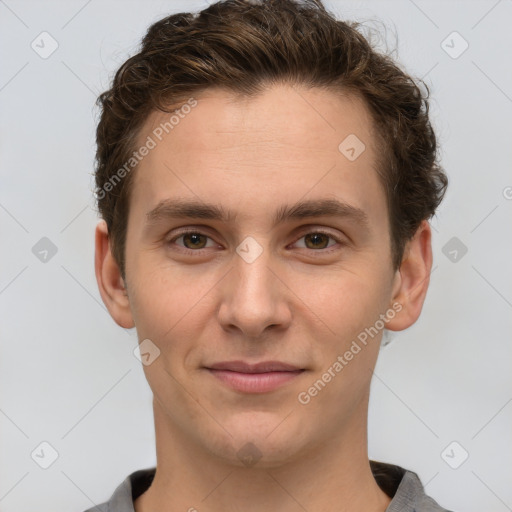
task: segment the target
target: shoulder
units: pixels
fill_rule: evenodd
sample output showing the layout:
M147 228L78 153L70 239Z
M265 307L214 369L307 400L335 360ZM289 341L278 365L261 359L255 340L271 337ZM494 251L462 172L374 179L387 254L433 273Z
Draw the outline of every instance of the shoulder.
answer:
M152 482L157 468L153 467L151 468L141 469L133 472L124 479L115 490L109 500L103 503L93 506L83 512L134 512L134 507L133 503L135 499L148 489Z
M374 461L370 461L370 465L375 479L382 490L392 498L386 512L451 512L438 504L434 499L427 495L418 475L414 472L396 465Z

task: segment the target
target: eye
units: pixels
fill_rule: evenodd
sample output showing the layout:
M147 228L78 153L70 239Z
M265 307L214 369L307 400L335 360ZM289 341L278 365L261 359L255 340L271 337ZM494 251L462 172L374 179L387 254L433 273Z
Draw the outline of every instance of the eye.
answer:
M196 230L189 230L181 232L165 242L169 245L175 245L179 247L181 251L188 253L201 253L201 249L216 247L217 245L208 235ZM330 233L319 230L315 230L305 234L296 241L294 245L302 249L308 249L315 252L331 252L329 249L337 244L344 245L342 240ZM303 240L302 244L299 242Z
M181 239L182 239L183 245L179 243L177 244L179 247L183 247L186 251L196 252L207 247L207 240L211 240L208 236L198 231L194 231L190 230L190 231L181 232L180 234L174 237L167 242L168 244L172 244ZM212 240L211 243L208 247L216 246L215 245Z
M331 247L337 243L343 243L338 238L333 236L332 234L321 231L313 231L301 237L299 240L304 240L304 244L301 248L316 250L322 250ZM334 243L327 245L329 240L330 238Z

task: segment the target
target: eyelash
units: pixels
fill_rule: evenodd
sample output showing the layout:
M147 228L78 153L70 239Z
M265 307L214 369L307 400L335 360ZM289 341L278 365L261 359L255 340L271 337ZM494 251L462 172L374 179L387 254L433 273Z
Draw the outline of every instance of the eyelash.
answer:
M313 234L322 234L333 240L341 246L347 245L344 241L328 232L321 229L316 229L305 233L297 239L295 243L306 236ZM209 236L199 230L189 229L190 230L185 230L174 236L165 243L170 245L180 238L188 234L193 234L205 236L211 240ZM195 255L201 255L205 248L193 250L182 246L178 246L180 251L186 254ZM324 254L328 254L338 249L332 247L321 249L309 249L309 251ZM300 249L304 249L308 250L308 247Z

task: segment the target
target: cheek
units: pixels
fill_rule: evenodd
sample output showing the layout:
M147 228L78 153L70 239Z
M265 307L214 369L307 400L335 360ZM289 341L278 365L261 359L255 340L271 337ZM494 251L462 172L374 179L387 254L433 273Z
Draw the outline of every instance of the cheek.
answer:
M374 271L370 272L371 266L365 266L359 271L353 267L350 271L345 269L327 278L304 283L304 287L308 286L311 288L310 293L305 293L306 298L305 302L316 315L323 320L331 333L337 337L341 345L357 337L359 333L367 327L373 325L387 306L387 284L382 281L382 276Z
M198 277L198 271L184 273L175 268L164 266L152 266L153 270L148 273L139 273L130 301L139 339L149 338L162 350L175 352L185 348L191 338L196 339L199 331L204 324L211 308L212 288L218 280L217 276L204 276Z
M176 331L183 329L183 325L190 323L190 319L194 313L194 307L198 302L199 291L195 281L189 282L184 282L170 269L154 267L150 272L141 272L138 276L138 282L131 301L135 324L140 339L147 337L151 339L163 350L169 350L173 344L169 342L176 338Z

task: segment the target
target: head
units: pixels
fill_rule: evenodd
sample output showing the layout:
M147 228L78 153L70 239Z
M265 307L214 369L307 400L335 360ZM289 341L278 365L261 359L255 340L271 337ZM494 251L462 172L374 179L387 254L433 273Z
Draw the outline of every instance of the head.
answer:
M383 327L402 331L419 317L428 286L432 257L428 219L435 213L447 187L447 178L437 162L436 139L428 117L428 94L390 58L375 51L352 23L335 20L318 1L273 0L262 2L230 0L212 5L200 13L174 14L150 26L139 53L126 61L115 74L112 87L100 96L101 116L97 130L96 198L102 220L96 232L96 273L102 297L115 321L125 328L136 327L140 343L147 339L160 355L144 367L161 419L210 452L235 461L237 451L249 441L259 448L267 464L294 457L337 432L364 429L369 388ZM285 362L302 371L272 391L249 393L231 388L211 370L216 363L237 360L253 363L271 360ZM294 413L274 431L292 408Z

